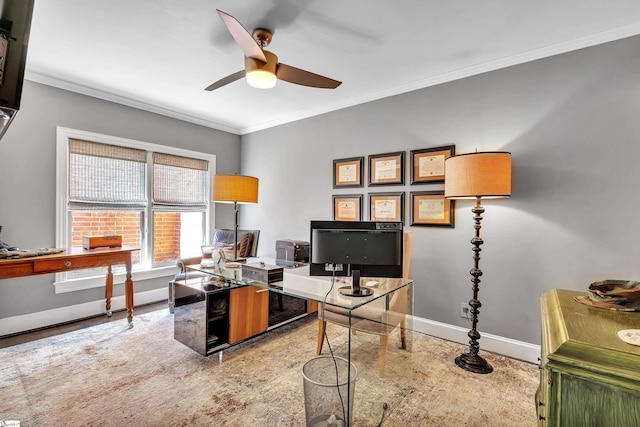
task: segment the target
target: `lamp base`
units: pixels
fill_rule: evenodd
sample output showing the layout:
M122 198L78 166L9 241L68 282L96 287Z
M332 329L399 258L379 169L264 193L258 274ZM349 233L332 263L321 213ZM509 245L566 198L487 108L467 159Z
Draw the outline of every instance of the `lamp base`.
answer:
M493 372L493 367L482 357L477 354L463 353L455 359L456 365L465 370L475 373L483 374L487 374Z

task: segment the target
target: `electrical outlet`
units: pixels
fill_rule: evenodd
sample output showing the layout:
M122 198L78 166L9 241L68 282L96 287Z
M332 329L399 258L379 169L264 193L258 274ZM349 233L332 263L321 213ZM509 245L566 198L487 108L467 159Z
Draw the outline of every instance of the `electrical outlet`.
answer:
M330 263L325 263L325 271L331 272L334 271L334 265ZM342 272L343 270L343 264L335 264L335 271L338 272Z
M468 303L466 302L461 302L460 305L460 317L465 318L469 318L470 316L470 307Z

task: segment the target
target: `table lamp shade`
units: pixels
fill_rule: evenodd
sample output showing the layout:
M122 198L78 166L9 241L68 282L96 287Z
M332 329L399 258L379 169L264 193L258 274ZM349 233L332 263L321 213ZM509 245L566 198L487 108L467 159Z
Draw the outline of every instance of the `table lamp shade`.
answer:
M213 201L223 203L258 203L258 178L250 176L220 174L213 177Z
M453 156L446 159L445 164L445 198L460 199L481 197L486 198L498 198L511 197L511 154L507 152L479 152Z

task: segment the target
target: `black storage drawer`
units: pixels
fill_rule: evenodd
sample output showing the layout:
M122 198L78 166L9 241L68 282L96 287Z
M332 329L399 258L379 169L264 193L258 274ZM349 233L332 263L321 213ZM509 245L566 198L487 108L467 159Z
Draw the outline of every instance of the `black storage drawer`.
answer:
M211 287L202 285L203 280L198 279L175 281L174 338L202 355L207 356L215 352L229 347L229 288L211 290Z

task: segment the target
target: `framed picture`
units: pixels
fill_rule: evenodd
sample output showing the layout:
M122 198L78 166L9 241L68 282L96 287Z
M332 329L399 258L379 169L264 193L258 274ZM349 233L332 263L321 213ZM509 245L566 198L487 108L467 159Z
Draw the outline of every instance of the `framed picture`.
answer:
M333 195L333 219L337 221L362 221L362 207L363 195Z
M391 193L369 193L369 204L370 208L369 219L372 221L379 221L400 222L404 223L404 192L395 192Z
M455 201L444 198L444 191L425 191L421 192L411 192L411 226L435 226L454 227L454 211Z
M455 154L455 145L448 145L439 147L415 150L411 150L411 184L432 183L437 183L444 182L445 178L445 172L444 168L445 160Z
M333 188L363 187L363 173L364 157L352 157L354 158L337 159L333 161Z
M369 185L404 185L404 152L395 152L393 153L389 153L373 155L369 155Z

